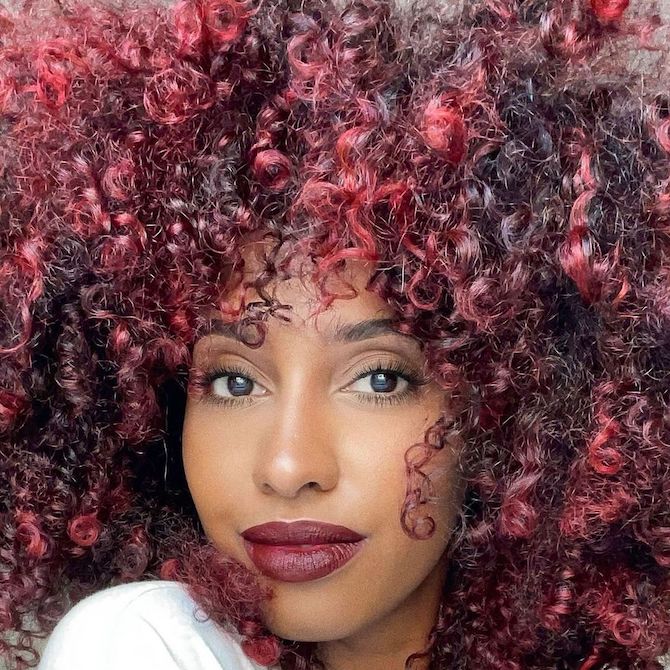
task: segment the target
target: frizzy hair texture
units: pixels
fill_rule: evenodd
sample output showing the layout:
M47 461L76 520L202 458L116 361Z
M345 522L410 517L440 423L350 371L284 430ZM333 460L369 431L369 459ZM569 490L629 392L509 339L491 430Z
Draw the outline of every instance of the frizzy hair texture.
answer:
M653 669L670 645L670 104L666 91L645 90L616 55L627 39L651 48L651 36L665 28L653 13L632 17L627 0L474 0L457 16L440 15L438 5L391 6L385 0L248 2L241 0L183 0L168 7L149 3L115 5L43 1L0 13L0 579L0 655L22 670L34 655L32 635L49 632L73 602L105 586L142 579L181 579L214 620L242 634L249 657L285 668L322 668L315 645L279 639L265 629L259 612L263 594L249 572L207 544L180 469L179 435L192 346L213 307L258 326L282 313L262 286L286 272L295 251L311 259L325 308L334 298L327 281L346 259L373 260L378 268L370 287L397 309L401 328L418 335L454 412L406 453L408 480L402 527L419 539L433 532L428 503L432 488L421 467L449 440L460 440L467 499L450 547L451 561L440 613L424 653L434 670ZM223 287L240 280L240 240L249 235L265 235L275 243L256 285L266 301L246 308L226 303Z

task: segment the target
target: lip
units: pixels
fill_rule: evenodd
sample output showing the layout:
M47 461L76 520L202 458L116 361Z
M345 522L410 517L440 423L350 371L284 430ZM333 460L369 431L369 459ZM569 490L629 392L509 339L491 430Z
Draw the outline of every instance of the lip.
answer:
M292 522L275 521L254 526L247 529L240 534L247 541L259 544L276 545L284 545L325 544L358 542L364 539L364 536L344 526L310 520L301 520Z
M252 527L242 532L245 549L251 560L261 573L276 580L288 582L303 582L318 579L331 573L348 563L362 547L365 537L346 527L314 521L299 521L291 523L281 522L272 522Z

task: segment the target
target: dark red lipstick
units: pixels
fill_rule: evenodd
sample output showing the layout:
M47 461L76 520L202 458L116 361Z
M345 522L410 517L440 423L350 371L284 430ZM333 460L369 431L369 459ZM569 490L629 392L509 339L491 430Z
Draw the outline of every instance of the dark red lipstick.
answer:
M272 522L251 527L240 533L245 540L244 545L250 558L262 574L281 581L292 582L308 581L324 577L348 562L359 550L365 537L346 527L314 521L297 521L292 523L282 522Z

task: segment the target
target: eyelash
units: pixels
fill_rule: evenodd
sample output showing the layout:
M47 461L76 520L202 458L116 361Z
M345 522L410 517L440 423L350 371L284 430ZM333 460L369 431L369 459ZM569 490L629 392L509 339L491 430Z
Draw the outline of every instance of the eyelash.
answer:
M428 379L402 363L397 361L386 363L380 361L367 366L358 373L352 384L374 373L391 373L403 378L408 383L408 387L400 393L366 393L358 392L354 393L362 402L387 406L400 404L418 392L421 387L429 383ZM221 377L232 376L240 376L257 383L252 373L242 365L232 365L228 367L219 367L203 372L201 379L196 385L208 401L222 406L245 405L253 401L254 396L240 396L236 398L219 396L211 392L211 387L215 380Z

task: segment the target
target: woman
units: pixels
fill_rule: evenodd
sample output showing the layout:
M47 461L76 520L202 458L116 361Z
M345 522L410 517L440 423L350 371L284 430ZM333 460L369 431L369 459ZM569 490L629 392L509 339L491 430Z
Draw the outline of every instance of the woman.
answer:
M0 428L3 432L0 645L10 664L23 669L39 656L34 642L51 633L39 667L44 670L156 668L499 669L657 668L670 645L670 603L668 275L670 104L663 89L651 89L616 60L630 40L649 49L662 26L656 16L629 17L626 0L491 0L474 3L450 18L425 5L400 9L378 0L254 4L230 0L185 0L171 6L33 5L0 16L0 120L1 350Z

